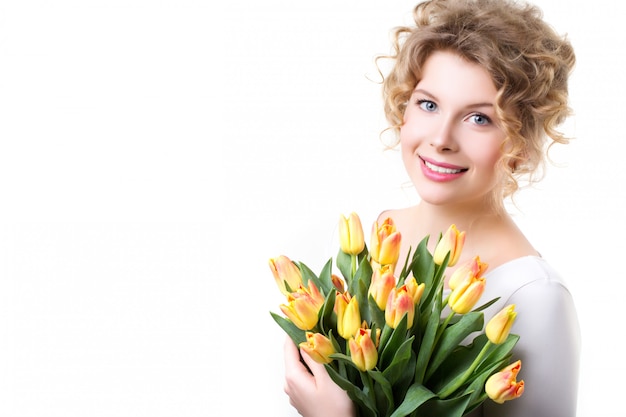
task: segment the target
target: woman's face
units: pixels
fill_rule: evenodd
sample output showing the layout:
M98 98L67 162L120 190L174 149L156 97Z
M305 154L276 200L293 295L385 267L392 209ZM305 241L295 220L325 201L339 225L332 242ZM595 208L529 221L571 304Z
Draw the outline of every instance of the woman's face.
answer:
M400 131L400 143L405 167L422 200L437 205L456 204L473 205L477 203L481 205L490 200L491 194L499 183L496 173L496 163L500 157L504 135L497 120L495 107L497 91L487 71L477 64L470 62L451 52L437 51L428 58L423 69L423 76L414 89L404 115L404 123Z

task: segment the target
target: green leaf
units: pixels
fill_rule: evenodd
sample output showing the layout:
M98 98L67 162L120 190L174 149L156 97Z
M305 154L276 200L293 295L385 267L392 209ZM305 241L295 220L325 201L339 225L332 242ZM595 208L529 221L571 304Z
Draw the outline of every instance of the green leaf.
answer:
M292 339L296 345L306 341L305 331L300 329L292 322L286 318L279 315L273 312L270 312L271 315L277 323L288 335Z
M435 265L431 254L428 250L427 245L430 236L426 236L418 245L413 255L413 258L411 264L411 271L413 275L418 283L425 283L427 288L432 288L432 281L435 270Z
M463 417L469 404L470 394L465 395L445 400L442 400L438 398L434 398L426 402L423 406L419 408L417 415L426 417L427 416Z
M343 377L330 365L325 365L326 368L331 379L340 387L345 390L348 395L359 409L359 416L366 417L378 417L378 414L376 410L376 405L371 397L367 396L360 388L347 379Z
M368 300L369 314L370 319L371 327L375 326L382 329L386 325L385 319L385 315L384 311L379 308L376 302L372 296L368 296Z
M301 262L296 262L301 272L302 278L302 282L305 286L309 286L308 285L309 280L313 281L320 291L326 295L327 291L324 287L324 285L317 275L305 264ZM295 291L297 289L291 289Z
M487 355L483 361L483 363L490 363L510 359L512 350L517 343L520 337L514 334L509 334L505 342L499 345L496 345L494 349ZM485 334L481 334L474 339L483 340L487 339ZM482 371L482 363L477 369L477 371Z
M386 344L382 350L378 363L381 370L384 370L391 362L396 352L405 341L407 338L407 324L408 316L405 314L396 328L392 332L388 342Z
M456 323L446 328L443 332L433 354L425 375L426 382L442 363L463 340L472 333L482 329L484 320L482 312L471 312L461 316L460 320Z
M432 354L433 348L440 319L441 311L441 305L438 303L433 303L432 308L418 355L417 360L415 376L415 380L418 384L423 382L425 373Z
M337 328L337 321L336 316L334 313L334 308L336 293L335 291L329 291L326 297L323 305L319 313L319 324L320 329L323 334L328 335L332 330Z
M446 386L450 386L461 377L479 355L487 342L487 338L475 338L473 342L466 346L458 346L445 360L432 375L428 381L428 386L435 392L441 392ZM472 379L471 375L465 382L467 385ZM476 374L476 369L475 371L472 375Z
M325 295L330 292L334 292L335 288L331 278L332 272L332 257L326 263L322 269L319 276L319 284L318 288L322 290ZM318 285L317 281L315 285Z
M435 394L422 385L417 383L410 386L404 399L402 402L391 415L390 417L403 417L410 414L427 401L435 397ZM448 417L445 413L439 415ZM438 414L433 414L431 415L435 416Z
M340 249L336 257L336 264L343 277L349 286L352 280L352 275L351 256L345 253Z
M413 355L412 346L413 336L404 342L396 351L390 364L383 372L383 374L387 380L389 380L391 384L395 384L395 382L401 378L412 378L414 374L415 368L408 367ZM408 373L408 376L404 375Z
M387 411L383 415L389 415L393 409L394 405L394 400L392 387L391 382L380 372L375 370L371 370L367 372L369 375L376 384L374 384L375 394L377 402L377 409L380 411L384 409Z

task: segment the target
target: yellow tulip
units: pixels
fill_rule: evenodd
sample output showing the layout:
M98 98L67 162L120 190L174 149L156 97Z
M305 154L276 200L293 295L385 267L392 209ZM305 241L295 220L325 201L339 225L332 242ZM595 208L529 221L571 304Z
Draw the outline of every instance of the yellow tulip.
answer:
M450 278L448 284L448 286L452 291L464 281L472 277L481 277L488 268L488 264L481 261L479 256L476 256L457 268L453 273Z
M519 360L489 377L485 385L485 390L488 396L495 402L501 404L507 401L518 398L524 393L524 380L516 382L517 375L521 367L521 361Z
M516 305L512 304L507 306L494 316L492 318L487 324L485 330L486 335L491 342L495 344L501 344L506 340L517 314L514 310Z
M486 283L484 277L474 277L470 277L464 281L451 292L448 301L449 306L455 313L462 314L468 313L478 301L483 294Z
M465 232L460 232L453 223L448 229L436 246L433 256L435 263L439 265L443 263L444 259L449 252L450 254L448 266L454 266L458 261L462 251L465 240Z
M425 289L425 282L418 285L415 278L411 276L405 279L405 285L408 293L410 294L414 304L417 305L420 301Z
M395 288L390 292L386 306L385 313L385 320L387 325L395 329L399 324L403 317L407 314L407 327L410 328L413 324L415 312L415 307L412 296L407 290L406 284L399 288Z
M395 266L399 257L401 238L401 234L397 231L394 223L391 218L386 218L380 226L378 222L374 222L371 235L370 253L372 260L379 265L391 265Z
M376 342L372 341L371 329L359 328L355 336L349 340L349 345L350 355L353 362L361 371L365 371L373 369L377 365L378 357L377 346L380 335L380 329L377 329Z
M353 212L347 218L342 215L339 222L339 237L341 250L345 253L351 255L357 255L362 252L365 246L363 230L360 219L357 214Z
M393 273L393 266L389 265L385 265L376 269L375 269L372 275L371 283L368 292L368 294L372 296L378 306L381 310L385 310L389 294L396 285L396 278Z
M335 311L337 315L337 330L340 336L346 340L355 335L361 325L361 318L357 297L351 297L350 294L337 292L335 303Z
M297 265L284 255L281 255L276 258L269 259L269 265L280 291L287 296L298 288L302 283L302 277L301 272ZM285 283L286 282L291 290L290 292L286 287Z
M331 341L327 337L320 333L305 332L306 341L299 344L299 347L309 355L314 360L319 363L326 364L332 362L330 355L336 352Z
M309 281L309 287L307 288L302 285L296 291L289 294L287 298L287 304L280 304L281 311L301 330L312 330L317 324L319 311L324 303L324 298L315 285L313 281Z

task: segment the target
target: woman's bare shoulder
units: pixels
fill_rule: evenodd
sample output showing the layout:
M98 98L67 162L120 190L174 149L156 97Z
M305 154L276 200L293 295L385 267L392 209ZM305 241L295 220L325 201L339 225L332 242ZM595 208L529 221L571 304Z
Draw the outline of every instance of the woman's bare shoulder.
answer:
M416 206L409 206L411 207L406 207L394 209L388 209L383 211L378 215L377 222L380 223L384 221L385 219L390 218L397 224L401 224L406 222L413 218Z

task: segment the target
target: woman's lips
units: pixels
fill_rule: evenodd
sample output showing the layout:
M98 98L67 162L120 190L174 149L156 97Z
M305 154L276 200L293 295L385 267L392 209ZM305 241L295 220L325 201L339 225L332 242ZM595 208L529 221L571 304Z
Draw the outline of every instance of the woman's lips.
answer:
M423 163L421 165L424 175L434 181L449 181L457 178L469 169L450 164L438 162L422 157L420 157Z

